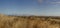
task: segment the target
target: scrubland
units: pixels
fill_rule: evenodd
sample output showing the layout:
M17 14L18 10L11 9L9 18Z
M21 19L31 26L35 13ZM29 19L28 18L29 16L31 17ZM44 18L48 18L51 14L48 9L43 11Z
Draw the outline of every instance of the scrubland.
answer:
M0 28L60 28L60 19L56 19L59 17L55 18L48 17L38 16L12 16L4 15L0 15Z

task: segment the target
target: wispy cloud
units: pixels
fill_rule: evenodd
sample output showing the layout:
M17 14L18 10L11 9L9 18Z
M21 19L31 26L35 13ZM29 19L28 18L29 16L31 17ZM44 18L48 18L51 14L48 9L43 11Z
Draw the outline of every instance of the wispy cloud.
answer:
M60 2L51 2L51 4L60 4Z
M46 3L44 2L51 4L60 4L60 0L38 0L36 1L40 4L41 3ZM35 1L37 0L33 0Z
M44 1L42 0L38 0L38 3L42 3Z
M51 2L49 3L55 6L59 6L60 5L60 1L58 2Z

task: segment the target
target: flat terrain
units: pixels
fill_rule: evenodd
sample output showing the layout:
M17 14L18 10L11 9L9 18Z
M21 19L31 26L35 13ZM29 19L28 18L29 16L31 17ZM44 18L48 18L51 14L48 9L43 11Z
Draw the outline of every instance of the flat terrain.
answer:
M4 15L0 15L0 28L60 28L60 17L50 16L10 16Z

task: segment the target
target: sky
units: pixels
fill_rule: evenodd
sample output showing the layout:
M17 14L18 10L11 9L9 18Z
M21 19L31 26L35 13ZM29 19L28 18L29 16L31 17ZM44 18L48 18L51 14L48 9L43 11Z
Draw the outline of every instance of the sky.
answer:
M47 16L60 16L60 0L0 0L0 13L10 15L34 15Z

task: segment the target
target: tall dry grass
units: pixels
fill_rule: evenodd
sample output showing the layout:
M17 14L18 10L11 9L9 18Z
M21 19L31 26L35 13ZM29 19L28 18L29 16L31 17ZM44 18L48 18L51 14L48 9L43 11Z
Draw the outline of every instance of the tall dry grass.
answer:
M16 16L12 16L0 15L0 28L60 28L60 20L58 19L46 18L48 19L37 17L31 16L33 17L28 17L18 16L20 17Z

